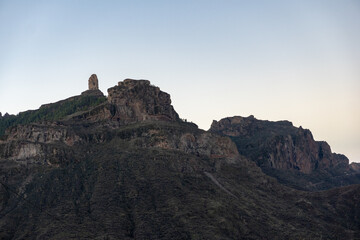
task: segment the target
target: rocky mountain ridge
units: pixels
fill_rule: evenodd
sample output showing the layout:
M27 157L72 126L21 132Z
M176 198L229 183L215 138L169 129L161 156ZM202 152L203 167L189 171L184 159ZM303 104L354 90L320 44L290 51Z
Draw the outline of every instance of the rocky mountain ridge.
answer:
M281 121L275 122L259 120L253 116L245 117L236 116L226 118L213 122L209 131L215 133L230 137L236 143L239 153L255 162L259 166L268 174L277 178L283 182L291 180L299 183L291 182L300 188L310 190L320 190L332 187L356 183L360 183L360 179L359 172L350 166L348 158L341 154L332 153L329 145L323 141L315 141L310 130L301 127L295 128L290 121ZM334 183L328 180L338 178ZM287 174L281 177L281 173ZM293 175L293 177L289 177L289 173ZM303 179L303 181L298 180Z
M254 147L258 155L256 161L259 165L266 164L278 169L295 169L305 173L310 173L318 169L326 169L340 167L349 165L349 160L343 155L332 153L329 145L323 141L315 141L312 134L309 129L298 128L294 127L291 122L285 121L273 122L257 120L252 116L246 118L238 116L235 117L225 118L218 122L214 121L211 126L210 132L216 132L228 136L239 138L243 138L247 140L246 149L239 149L241 152L252 151ZM263 143L259 146L255 146L251 140L256 137L263 138ZM267 151L265 156L263 150Z
M254 119L245 120L246 124L241 123L242 119L236 119L228 124L214 123L211 131L203 131L194 124L181 121L171 104L170 95L153 86L146 80L125 80L109 90L107 99L98 93L98 79L93 74L89 80L89 89L79 96L41 108L27 114L36 120L10 126L0 140L0 239L239 239L356 239L360 237L360 185L355 185L318 192L304 192L285 186L278 180L265 174L254 156L259 156L254 149L261 150L263 146L269 147L276 146L274 151L266 147L272 157L260 159L263 163L270 162L284 170L297 170L285 161L284 143L295 148L296 156L313 156L312 147L300 147L301 141L315 147L323 146L312 142L308 132L301 130L299 138L276 137L289 129L296 135L298 131L287 122L271 125L271 132L265 131L273 140L256 145L253 137L262 129L261 123L253 125ZM322 159L318 147L314 160L328 159L317 166L325 169L340 167L324 147ZM248 136L248 148L239 148L239 136ZM311 157L308 165L303 158L297 166L306 169L314 166ZM262 131L259 136L264 140Z
M229 138L198 130L195 124L183 123L171 105L170 95L161 91L158 87L152 86L148 80L138 80L126 79L117 86L108 89L109 95L106 101L84 111L75 112L55 122L42 121L23 125L16 125L8 129L0 142L0 157L4 159L10 159L28 164L30 158L38 164L57 164L62 161L61 153L66 157L73 152L70 148L92 143L101 143L116 137L115 131L127 125L133 126L127 137L135 138L142 137L142 142L137 142L144 148L154 147L177 150L213 158L226 158L229 162L241 159L235 145ZM156 130L142 132L140 137L134 130L137 123L151 124L158 121L173 122L183 124L190 127L191 132L178 132L175 136ZM83 92L81 96L72 97L55 103L57 105L69 104L83 96L89 96L102 98L104 94L91 94L100 90L93 86L98 86L97 77L93 74L89 80L89 90ZM52 108L54 104L42 105L39 110Z

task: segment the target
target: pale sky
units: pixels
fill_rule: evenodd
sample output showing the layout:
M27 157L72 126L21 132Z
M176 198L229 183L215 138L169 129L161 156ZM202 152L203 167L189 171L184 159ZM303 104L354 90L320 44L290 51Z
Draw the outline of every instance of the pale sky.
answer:
M0 0L0 112L15 114L21 111L39 108L41 104L53 102L78 94L87 89L87 80L93 72L98 75L100 88L107 95L106 90L126 78L147 79L171 95L173 105L181 117L198 124L200 128L207 130L213 120L236 115L245 116L253 115L259 119L292 121L294 125L310 129L315 139L327 141L334 152L345 154L352 161L360 162L360 0L285 0L281 1L255 0L242 1L238 0L130 0L126 1L54 0L33 1Z

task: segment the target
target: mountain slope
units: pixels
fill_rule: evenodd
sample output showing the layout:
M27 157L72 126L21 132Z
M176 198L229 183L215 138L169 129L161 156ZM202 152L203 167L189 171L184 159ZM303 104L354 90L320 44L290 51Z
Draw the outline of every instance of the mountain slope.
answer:
M275 179L264 174L255 163L240 155L235 144L228 137L198 129L196 125L182 122L172 107L169 97L146 82L128 80L126 84L120 82L113 96L108 101L71 115L53 123L41 122L15 127L9 130L0 144L0 239L230 239L354 239L360 237L359 185L318 192L303 192L279 184ZM145 98L143 92L149 93Z
M95 91L90 94L85 91L83 95L76 96L54 103L42 105L39 109L22 112L17 115L4 115L3 118L0 114L0 136L4 135L7 128L21 124L29 124L34 122L47 121L55 121L60 120L64 117L80 111L85 111L90 109L90 108L106 101L105 96L100 92Z
M203 133L185 126L172 125L157 122L157 125L148 124L117 129L115 135L100 143L96 141L74 149L83 159L73 158L56 165L40 167L22 193L25 200L8 192L9 199L0 213L7 213L1 219L2 236L17 239L33 237L59 239L69 238L162 239L253 239L274 238L283 239L294 238L317 239L323 238L332 239L347 236L349 240L359 232L359 186L327 192L313 193L300 192L285 187L263 174L259 168L247 160L226 161L226 155L214 158L205 154L186 153L182 150L157 147L144 147L148 132L161 131L172 131L175 137L179 132L193 134L199 138ZM219 183L216 185L210 175ZM136 134L128 135L129 130ZM165 137L161 133L158 138ZM34 203L37 207L29 204Z

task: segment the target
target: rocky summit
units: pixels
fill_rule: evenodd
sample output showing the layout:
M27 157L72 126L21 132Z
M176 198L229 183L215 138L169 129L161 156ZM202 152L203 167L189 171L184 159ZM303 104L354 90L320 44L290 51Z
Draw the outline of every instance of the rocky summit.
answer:
M256 163L265 172L269 175L276 177L280 181L302 189L313 190L323 190L331 187L347 185L354 183L360 183L360 176L354 164L350 165L347 157L341 154L332 153L329 145L323 141L315 141L310 130L306 129L294 127L292 123L288 121L281 121L275 122L259 120L253 116L245 117L236 116L226 118L213 122L209 131L215 133L230 137L236 143L239 153Z
M37 110L23 112L16 115L3 115L0 120L0 239L235 239L360 239L360 188L356 176L358 165L350 164L345 156L332 153L327 143L314 141L310 131L292 126L290 122L272 122L240 117L227 118L213 123L209 131L200 130L195 124L182 121L171 104L170 96L146 80L127 79L108 89L108 97L104 96L99 89L96 74L89 78L89 89L81 94L58 102L44 105Z
M252 116L245 118L237 116L238 117L226 118L218 121L213 121L210 131L233 137L238 144L240 152L247 156L252 157L254 161L261 165L266 165L282 170L295 169L303 173L310 173L318 169L327 169L348 166L349 160L343 155L332 153L329 145L324 141L319 142L315 141L310 130L306 129L294 127L291 122L286 121L274 122L257 120ZM250 155L254 152L254 156ZM246 144L243 147L242 143Z
M140 80L127 79L117 84L119 85L108 89L108 102L114 106L112 115L112 119L125 123L136 122L150 120L179 121L179 117L171 105L170 95L161 91L158 87L152 86L148 80Z

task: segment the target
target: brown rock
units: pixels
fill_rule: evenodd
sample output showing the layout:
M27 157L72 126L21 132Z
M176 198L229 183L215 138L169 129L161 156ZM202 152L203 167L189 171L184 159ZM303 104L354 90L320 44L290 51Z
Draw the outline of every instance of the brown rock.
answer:
M148 80L138 80L126 79L122 82L119 82L117 86L108 89L108 102L113 105L112 119L124 123L136 122L148 120L154 120L177 121L179 120L178 114L175 111L171 103L170 95L161 91L158 87L152 86Z
M9 129L7 132L7 141L17 141L21 140L34 143L57 143L61 142L71 147L75 143L80 141L80 137L75 134L75 133L65 126L47 123L42 124L38 123L32 123L34 124L22 125L18 125Z
M97 90L99 89L98 84L98 79L96 74L92 74L89 79L88 81L89 89L90 90Z
M315 170L320 169L328 169L340 166L346 167L349 161L344 155L332 153L330 147L326 142L320 141L315 141L311 133L308 129L298 128L294 127L291 122L285 121L274 122L258 120L252 116L248 117L242 117L237 116L229 118L225 118L219 121L213 121L210 131L222 134L233 138L237 144L238 149L240 153L250 158L259 165L266 165L278 169L295 169L305 173L310 173Z

